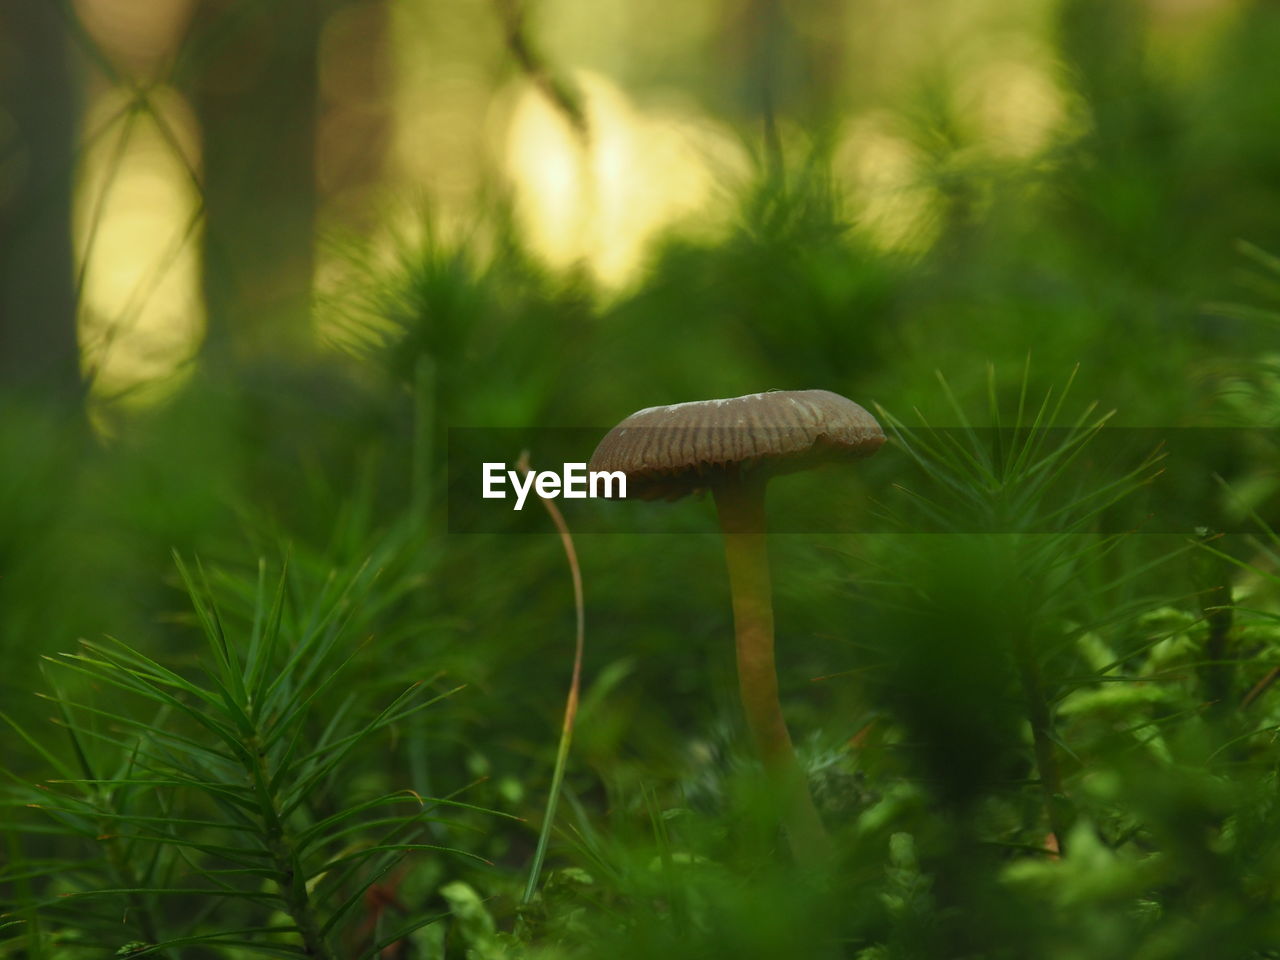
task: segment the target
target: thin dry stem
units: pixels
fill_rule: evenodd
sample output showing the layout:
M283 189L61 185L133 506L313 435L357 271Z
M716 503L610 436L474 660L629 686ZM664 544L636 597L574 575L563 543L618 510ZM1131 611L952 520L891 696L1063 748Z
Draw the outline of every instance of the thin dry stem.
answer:
M539 497L558 531L570 569L573 585L576 616L576 639L571 682L566 702L556 761L543 824L522 901L527 904L533 897L547 848L565 772L580 696L581 677L585 643L585 609L582 576L572 536L563 515L552 501ZM531 470L528 450L522 452L516 466L523 476L527 476Z

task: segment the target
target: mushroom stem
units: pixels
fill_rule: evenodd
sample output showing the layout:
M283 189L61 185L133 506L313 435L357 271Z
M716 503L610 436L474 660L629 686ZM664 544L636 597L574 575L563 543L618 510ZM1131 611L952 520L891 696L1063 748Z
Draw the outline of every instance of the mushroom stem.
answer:
M828 841L801 770L784 719L779 698L774 653L774 628L764 511L765 481L734 470L713 489L725 545L735 627L739 690L746 719L767 774L784 803L782 816L793 853L799 862L812 865L828 859Z

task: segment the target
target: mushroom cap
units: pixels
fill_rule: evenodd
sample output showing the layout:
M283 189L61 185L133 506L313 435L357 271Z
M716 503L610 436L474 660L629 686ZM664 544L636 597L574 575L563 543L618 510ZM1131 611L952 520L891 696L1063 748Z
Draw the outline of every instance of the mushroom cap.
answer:
M621 471L627 476L629 497L675 500L698 490L713 487L733 471L747 470L764 478L805 469L826 462L857 459L873 454L884 443L885 435L875 418L859 404L825 389L758 393L735 398L682 403L643 409L624 419L601 440L588 464L591 471Z

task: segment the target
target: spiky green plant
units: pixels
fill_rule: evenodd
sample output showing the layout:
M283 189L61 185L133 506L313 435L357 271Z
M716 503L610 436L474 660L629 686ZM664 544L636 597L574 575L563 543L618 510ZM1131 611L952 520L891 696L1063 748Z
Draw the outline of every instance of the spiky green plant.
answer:
M1022 698L1021 712L1032 733L1035 773L1044 795L1046 817L1056 850L1064 851L1072 816L1060 764L1054 714L1059 682L1045 680L1045 664L1071 637L1062 622L1080 618L1072 597L1074 582L1115 548L1123 536L1099 530L1101 520L1112 507L1155 478L1159 471L1160 451L1136 451L1136 462L1113 473L1071 475L1085 450L1097 440L1112 414L1099 415L1094 404L1060 427L1074 372L1060 391L1049 390L1038 405L1028 404L1029 371L1024 373L1011 426L1004 426L993 367L988 369L988 427L976 430L944 380L939 379L960 428L909 427L890 411L880 412L895 441L915 465L927 490L901 487L910 503L906 529L926 529L945 535L920 563L911 562L910 590L914 612L927 618L935 658L956 667L944 675L967 681L977 695L972 704L991 698L991 715L1003 715L1008 703L1001 690L1002 663L1012 664ZM981 779L970 769L957 771L955 790L979 786ZM1000 763L999 751L992 748L983 759L988 764ZM907 691L919 683L904 676ZM947 637L949 622L957 635Z
M223 575L233 613L216 601L203 567L176 562L204 639L204 651L176 670L119 640L83 641L78 651L49 658L49 699L67 741L60 750L5 717L12 732L45 762L48 779L31 785L10 774L9 802L31 814L8 828L8 865L0 870L0 886L13 894L0 956L70 957L78 947L94 955L182 957L196 947L230 956L369 957L437 918L430 910L415 911L391 931L360 916L367 892L407 858L478 857L450 844L451 820L441 814L479 810L460 799L423 797L407 782L388 784L361 760L415 715L456 692L428 674L377 708L364 685L352 682L371 640L351 635L384 599L373 590L379 570L365 563L310 584L284 569L272 587L260 562L255 579Z

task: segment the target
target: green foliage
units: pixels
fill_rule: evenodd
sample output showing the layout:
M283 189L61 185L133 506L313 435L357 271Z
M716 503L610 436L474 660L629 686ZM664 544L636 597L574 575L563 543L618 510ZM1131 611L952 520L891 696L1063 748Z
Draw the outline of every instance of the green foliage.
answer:
M11 835L12 856L3 880L25 891L15 906L20 947L30 956L62 955L75 946L122 944L118 956L176 955L195 945L231 947L233 955L375 956L387 932L359 927L368 892L406 857L471 856L444 842L452 811L480 811L458 799L426 797L407 786L383 789L384 773L357 758L456 691L427 675L377 708L370 703L373 690L350 682L369 641L358 639L376 605L396 598L374 586L379 571L366 564L313 581L285 569L272 584L262 563L254 577L225 574L219 578L230 604L217 604L205 572L176 561L206 647L187 671L174 671L120 640L83 641L78 652L59 655L48 677L58 724L69 738L69 757L47 746L6 716L9 727L48 764L49 781L11 790L8 802L43 814L44 825L22 823L22 833L56 840L57 857L32 859L19 836ZM388 943L432 918L413 918ZM79 678L80 694L65 692Z
M850 178L839 127L801 133L781 114L768 168L717 184L732 214L720 228L664 236L629 287L595 290L586 269L552 273L525 242L507 197L476 197L463 230L428 208L409 229L362 238L329 255L316 315L332 353L207 364L149 409L97 399L91 430L22 394L0 397L0 764L0 957L164 956L184 960L259 956L671 960L706 958L1157 960L1279 956L1280 515L1273 427L1280 419L1276 6L1068 0L1044 6L1043 72L1061 91L1068 120L1031 155L991 157L974 120L965 64L897 77L890 91L858 88L851 108L884 112L912 161L899 189L927 194L926 239L888 250L870 228L869 186ZM772 537L781 699L836 853L828 876L790 864L736 708L729 609L719 543L673 529L711 528L708 503L633 505L650 535L578 534L587 644L573 749L557 756L576 610L555 535L449 530L448 428L512 427L540 464L539 427L578 426L592 437L640 406L777 388L830 387L880 411L891 442L835 484L831 474L781 478L770 492L776 530L826 504L864 530ZM1173 504L1187 530L1146 533L1154 507ZM786 36L833 41L797 6ZM171 549L209 562L177 564L185 613L174 616ZM139 86L120 119L146 110L162 86ZM777 65L792 89L804 70ZM1176 430L1194 442L1154 446Z

